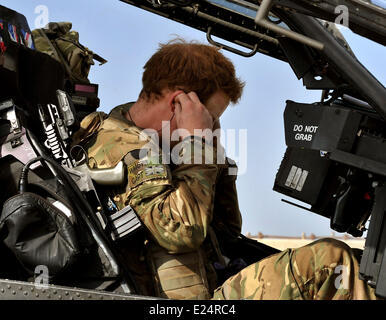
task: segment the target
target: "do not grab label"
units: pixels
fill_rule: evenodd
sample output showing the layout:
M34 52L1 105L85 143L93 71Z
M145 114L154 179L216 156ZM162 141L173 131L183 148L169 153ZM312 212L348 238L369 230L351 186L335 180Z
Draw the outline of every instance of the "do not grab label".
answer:
M295 132L295 136L294 137L296 141L308 141L308 142L312 141L313 137L313 135L317 132L318 126L311 125L307 125L295 124L293 128L293 132Z

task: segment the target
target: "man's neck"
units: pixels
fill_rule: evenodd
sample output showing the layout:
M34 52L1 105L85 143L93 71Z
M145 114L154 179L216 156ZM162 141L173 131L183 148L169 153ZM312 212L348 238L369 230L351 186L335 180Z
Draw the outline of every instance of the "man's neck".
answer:
M134 122L134 124L138 127L143 128L147 128L151 127L152 120L151 117L151 113L147 111L152 107L145 101L141 99L140 99L134 103L126 114L126 118L130 121Z
M173 116L173 114L167 103L167 98L162 99L158 99L148 100L139 98L132 106L126 114L126 118L130 121L134 122L137 127L145 129L152 129L158 131L162 128L162 121L170 121Z

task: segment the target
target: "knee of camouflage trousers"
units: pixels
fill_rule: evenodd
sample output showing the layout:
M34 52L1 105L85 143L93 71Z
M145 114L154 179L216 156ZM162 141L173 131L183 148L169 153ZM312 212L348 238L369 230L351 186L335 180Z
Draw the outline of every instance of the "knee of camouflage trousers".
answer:
M249 299L264 300L323 299L350 299L354 300L369 299L376 299L374 289L358 278L359 270L359 264L352 249L344 243L334 239L326 238L296 249L288 249L277 254L273 255L247 267L227 280L224 284L215 291L213 299L219 300L224 299Z

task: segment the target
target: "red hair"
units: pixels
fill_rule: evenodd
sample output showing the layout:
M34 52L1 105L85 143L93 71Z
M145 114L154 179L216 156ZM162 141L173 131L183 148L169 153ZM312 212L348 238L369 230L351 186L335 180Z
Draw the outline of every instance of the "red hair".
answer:
M244 85L244 83L236 77L235 69L233 63L221 53L217 47L193 42L187 42L181 39L177 39L165 44L161 44L157 51L147 62L144 67L144 71L142 79L143 88L139 97L147 99L156 98L162 96L162 90L166 89L175 90L180 88L187 92L193 91L196 92L201 101L205 102L212 94L221 89L229 98L231 102L235 103L240 99Z

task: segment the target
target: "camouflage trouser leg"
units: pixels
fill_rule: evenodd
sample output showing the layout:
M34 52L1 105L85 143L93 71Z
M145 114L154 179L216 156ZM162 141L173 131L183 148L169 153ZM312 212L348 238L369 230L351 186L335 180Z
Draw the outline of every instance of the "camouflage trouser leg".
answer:
M359 268L358 260L354 255L353 250L344 243L333 239L322 239L300 248L287 250L269 257L249 266L230 278L220 287L215 291L213 299L246 299L267 300L290 299L376 299L374 290L363 281L358 278Z

